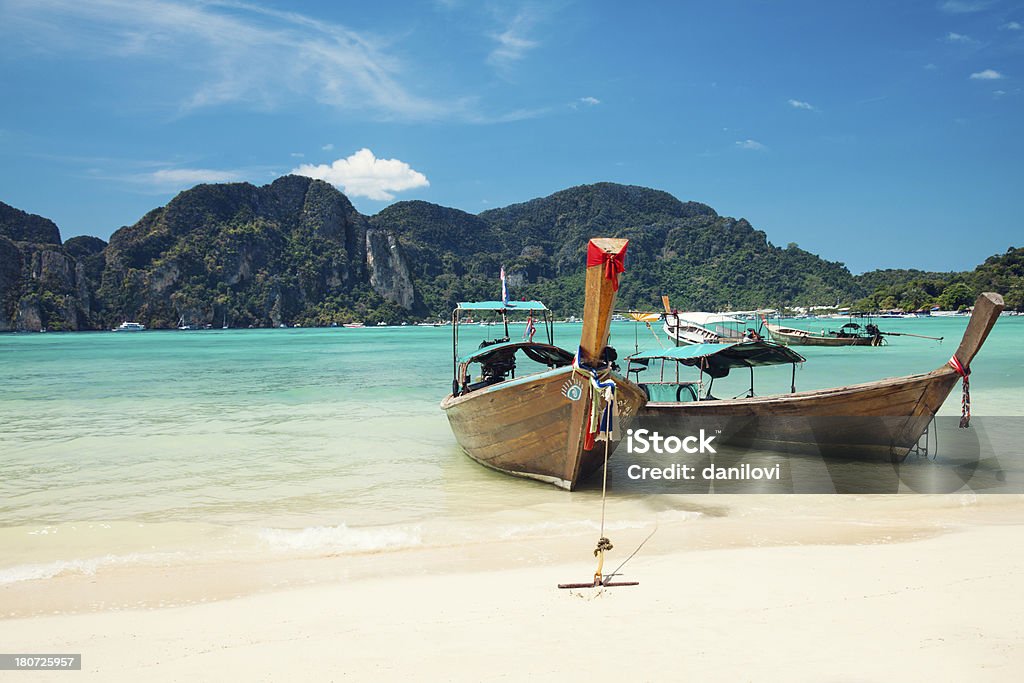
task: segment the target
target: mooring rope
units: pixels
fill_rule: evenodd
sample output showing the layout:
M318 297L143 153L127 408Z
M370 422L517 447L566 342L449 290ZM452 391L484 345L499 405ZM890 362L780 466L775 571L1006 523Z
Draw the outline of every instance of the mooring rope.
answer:
M605 437L604 461L603 468L600 537L593 554L598 558L598 564L594 577L595 585L604 581L602 571L605 551L611 550L613 546L605 534L608 466L610 451L610 443L612 436L612 427L610 418L606 425L607 431ZM605 388L603 392L606 404L614 399L614 383L611 387ZM602 407L602 413L610 408Z
M625 565L629 561L635 556L651 537L655 534L658 529L657 520L655 527L651 532L637 547L630 555L626 557L614 571L606 576L602 583L606 583L608 579L618 575L620 571Z

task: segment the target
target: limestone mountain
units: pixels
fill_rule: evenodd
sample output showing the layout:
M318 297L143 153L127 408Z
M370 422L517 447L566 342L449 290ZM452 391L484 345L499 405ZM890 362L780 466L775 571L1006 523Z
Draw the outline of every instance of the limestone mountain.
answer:
M979 287L991 285L1021 294L1020 249L991 259L973 273L927 273L920 271L877 271L853 277L842 263L827 261L792 244L778 248L746 220L721 216L710 207L647 188L606 183L573 187L539 199L474 214L421 201L397 202L369 218L359 213L344 195L326 182L288 175L262 187L244 183L198 185L112 234L109 244L92 237L75 237L62 244L56 224L0 203L0 329L98 329L131 319L159 329L177 324L249 326L308 325L446 318L457 301L497 298L500 294L499 272L504 266L514 298L540 298L561 315L581 313L586 243L594 235L631 239L619 306L655 310L666 293L679 309L741 309L765 306L852 303L859 299L868 308L961 301Z
M77 260L62 243L58 227L51 220L14 208L0 201L0 331L19 329L37 330L42 329L67 330L86 329L93 326L93 291L85 265Z
M408 256L415 290L431 313L444 314L459 300L498 297L497 277L503 264L516 297L540 298L563 314L579 313L582 307L583 269L587 240L598 235L630 238L626 276L618 299L622 307L659 308L661 294L668 294L678 306L691 309L752 308L770 303L848 299L858 291L844 265L826 261L795 246L784 249L774 246L745 220L723 217L704 204L680 201L668 193L641 187L600 183L562 190L550 196L474 215L421 202L398 202L369 219L372 224L397 235L400 246Z
M99 295L109 310L155 327L171 326L181 319L190 325L218 323L225 319L235 326L293 323L318 324L368 317L394 318L404 308L412 308L413 292L392 237L372 227L341 193L325 182L289 175L261 188L245 183L199 185L176 196L168 205L150 212L136 224L114 232L106 249Z

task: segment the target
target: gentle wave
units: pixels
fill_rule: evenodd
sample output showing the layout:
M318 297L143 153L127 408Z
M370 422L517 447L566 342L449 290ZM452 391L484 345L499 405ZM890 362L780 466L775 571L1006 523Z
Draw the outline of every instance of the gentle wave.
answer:
M163 563L178 556L177 554L159 553L140 554L133 553L126 555L107 555L85 559L61 560L45 563L15 565L11 567L0 569L0 585L12 584L27 581L50 579L66 574L93 575L101 568L117 565Z
M420 527L404 528L399 527L359 528L351 528L344 524L333 526L321 526L298 529L263 529L258 532L258 537L277 551L332 551L356 553L409 548L423 544Z

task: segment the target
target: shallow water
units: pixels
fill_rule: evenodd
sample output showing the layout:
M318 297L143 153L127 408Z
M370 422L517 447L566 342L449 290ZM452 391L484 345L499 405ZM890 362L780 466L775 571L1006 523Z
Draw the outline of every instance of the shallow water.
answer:
M480 540L591 530L599 507L600 481L571 494L483 469L461 454L438 405L451 384L451 329L412 326L403 328L171 331L0 335L0 584L97 571L109 565L172 562L246 554L359 553ZM966 325L966 318L879 321L883 330L946 337L943 343L900 337L884 348L800 348L808 360L796 373L797 389L814 389L930 370L949 359ZM1002 318L974 364L971 383L974 415L1024 416L1024 318ZM611 474L611 494L617 497L616 525L644 525L656 514L685 520L705 502L693 497L652 495L650 488L629 482L616 462ZM612 341L621 355L658 345L650 331L629 323L614 323ZM757 375L758 394L788 391L790 370L768 367ZM715 384L719 397L743 393L749 378L743 375ZM468 327L462 333L465 351L500 328ZM557 324L555 342L573 348L580 326ZM959 415L959 387L939 414ZM825 323L808 320L808 330Z

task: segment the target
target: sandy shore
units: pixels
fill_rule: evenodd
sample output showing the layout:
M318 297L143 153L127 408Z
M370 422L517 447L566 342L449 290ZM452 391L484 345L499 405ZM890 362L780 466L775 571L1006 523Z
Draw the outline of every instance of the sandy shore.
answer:
M595 569L589 559L487 571L474 561L472 570L344 580L177 608L111 611L0 620L2 652L83 653L83 672L21 673L17 680L469 680L576 679L766 681L1019 680L1024 661L1024 524L1005 523L964 526L933 537L900 542L732 547L640 554L628 566L629 578L641 581L639 587L605 590L557 590L557 582L585 580Z

